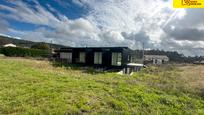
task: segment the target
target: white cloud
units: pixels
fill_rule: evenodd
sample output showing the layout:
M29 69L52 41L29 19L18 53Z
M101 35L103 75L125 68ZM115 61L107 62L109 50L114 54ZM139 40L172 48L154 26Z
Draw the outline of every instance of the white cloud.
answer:
M0 32L3 32L1 33L8 31L9 27L9 23L6 21L0 18Z
M177 11L170 7L172 5L170 1L168 2L163 1L159 0L153 0L155 1L150 0L140 1L130 0L120 1L106 0L102 2L92 2L88 5L93 9L90 13L90 14L87 18L99 27L103 31L112 30L120 32L133 33L137 33L142 31L146 33L150 36L150 40L153 42L159 42L161 39L161 35L164 34L162 29L172 20L175 19L181 19L184 15L185 17L185 11L181 10Z
M76 4L82 7L87 7L89 11L86 16L79 18L80 19L71 20L66 16L58 12L48 4L49 10L57 14L54 15L50 12L44 8L36 1L35 2L36 5L31 6L21 1L15 1L11 2L15 7L0 5L0 10L5 10L11 12L7 14L0 14L1 17L14 19L18 21L39 25L49 26L44 28L39 28L35 30L31 31L21 31L10 29L7 30L16 34L18 33L22 38L26 39L42 41L48 41L52 40L57 43L74 46L128 46L132 48L140 48L142 41L148 49L151 48L159 49L160 48L168 50L171 49L179 50L181 47L192 48L198 42L204 41L202 34L201 33L199 37L199 41L194 41L195 38L190 37L177 40L175 36L178 35L178 31L176 35L176 30L184 30L183 33L187 29L192 30L203 29L204 27L203 14L202 16L204 10L200 9L199 10L173 9L172 6L172 1L154 0L85 0L71 0ZM64 7L69 7L69 3L65 3L62 1L59 2ZM187 43L186 40L191 43L192 44Z
M113 42L111 41L119 42L123 42L124 40L124 39L120 32L114 31L106 31L108 32L104 32L102 38L105 38L102 40Z

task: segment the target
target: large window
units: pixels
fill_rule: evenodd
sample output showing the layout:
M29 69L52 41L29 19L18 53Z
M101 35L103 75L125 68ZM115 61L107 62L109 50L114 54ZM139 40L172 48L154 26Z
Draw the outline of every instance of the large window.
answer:
M112 53L112 65L117 66L121 66L122 56L122 54L120 53Z
M94 64L102 64L102 52L95 52L94 55Z
M62 59L66 59L70 64L72 61L72 53L68 52L61 52L60 54L60 58Z
M85 55L86 57L85 52L80 52L79 55L79 62L81 63L85 63Z

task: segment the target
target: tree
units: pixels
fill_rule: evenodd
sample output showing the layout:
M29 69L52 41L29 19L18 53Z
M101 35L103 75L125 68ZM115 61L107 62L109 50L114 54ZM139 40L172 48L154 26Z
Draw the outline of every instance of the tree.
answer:
M33 49L49 50L50 49L48 44L44 43L37 43L33 45L30 47Z

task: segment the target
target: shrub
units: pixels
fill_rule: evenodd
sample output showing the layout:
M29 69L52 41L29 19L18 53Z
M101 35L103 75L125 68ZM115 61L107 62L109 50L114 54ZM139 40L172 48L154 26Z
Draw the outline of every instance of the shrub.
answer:
M33 49L49 50L50 49L48 44L44 43L37 43L33 45L30 47Z
M3 47L5 48L1 48L1 50L0 50L2 54L6 55L4 56L23 57L44 57L48 56L50 52L46 50L32 49L27 48L15 47Z
M2 54L2 48L0 48L0 54Z

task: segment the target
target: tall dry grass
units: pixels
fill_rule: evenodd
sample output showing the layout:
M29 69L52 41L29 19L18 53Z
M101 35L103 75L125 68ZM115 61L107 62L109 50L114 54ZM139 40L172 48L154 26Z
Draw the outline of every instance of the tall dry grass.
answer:
M190 87L191 87L197 92L199 92L204 98L204 65L189 65L185 66L182 66L178 68L181 70L181 79L186 82L189 86Z

